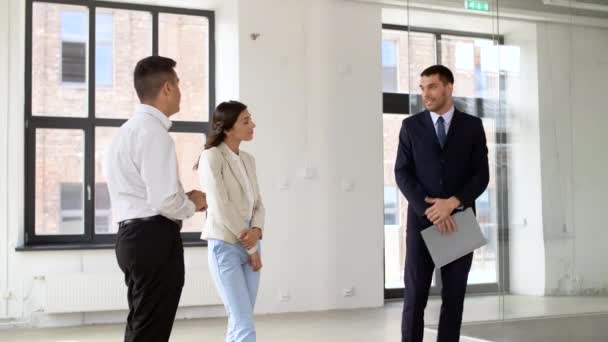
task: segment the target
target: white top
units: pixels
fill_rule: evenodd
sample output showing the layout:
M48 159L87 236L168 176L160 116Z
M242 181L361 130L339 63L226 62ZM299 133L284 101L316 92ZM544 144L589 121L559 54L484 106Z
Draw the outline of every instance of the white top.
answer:
M182 220L191 217L196 211L195 205L187 196L180 181L174 142L168 132L172 122L162 112L151 106L140 104L136 108L132 117L124 124L120 128L106 152L105 165L105 170L113 213L114 220L118 222L129 219L161 215L174 220Z
M239 167L237 172L241 173L238 177L243 180L245 189L245 193L249 204L248 211L249 213L253 214L255 199L252 185L247 172L243 161L240 154L237 154L233 151L226 145L226 149L230 152L230 157L237 163ZM245 223L250 224L250 221Z
M437 121L440 116L444 118L444 122L445 132L446 136L447 136L452 119L454 115L455 109L453 105L450 110L442 115L439 114L434 112L430 112L431 117L435 128L436 133L438 133Z

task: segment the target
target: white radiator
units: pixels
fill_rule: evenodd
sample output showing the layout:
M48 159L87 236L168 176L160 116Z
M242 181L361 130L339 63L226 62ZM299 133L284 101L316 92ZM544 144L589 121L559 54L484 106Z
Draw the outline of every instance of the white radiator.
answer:
M127 290L122 273L71 273L69 274L54 274L45 276L46 292L46 303L43 308L45 313L67 313L124 310L128 310L127 297ZM209 273L206 269L187 270L185 283L180 302L180 307L215 305L221 305L221 300L218 295Z

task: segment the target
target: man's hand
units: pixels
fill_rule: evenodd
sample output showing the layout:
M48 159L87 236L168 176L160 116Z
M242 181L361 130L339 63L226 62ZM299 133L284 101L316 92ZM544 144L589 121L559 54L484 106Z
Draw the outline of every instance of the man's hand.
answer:
M189 198L195 205L196 211L203 211L207 209L206 194L198 190L192 190L185 194L189 197Z
M261 230L255 227L250 229L246 229L242 231L239 237L239 241L242 246L247 249L251 249L252 248L256 245L259 240L261 236Z
M432 223L438 226L442 234L455 232L456 228L456 225L451 216L451 213L460 206L460 201L455 197L451 197L447 199L431 198L426 197L425 201L428 203L433 205L425 211L425 214Z
M449 216L446 220L439 223L437 225L441 234L443 235L446 234L450 234L456 231L456 224L451 216Z
M262 267L261 255L260 255L259 251L249 256L248 261L254 272L258 272Z

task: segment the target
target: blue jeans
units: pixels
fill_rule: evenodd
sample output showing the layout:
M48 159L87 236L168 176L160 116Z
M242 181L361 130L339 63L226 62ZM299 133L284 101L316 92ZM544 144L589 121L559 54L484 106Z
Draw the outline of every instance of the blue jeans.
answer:
M228 327L226 337L226 342L256 342L256 335L253 318L253 312L260 279L260 272L254 272L248 261L248 254L242 245L228 243L221 240L208 240L208 256L210 271L226 309L228 316Z

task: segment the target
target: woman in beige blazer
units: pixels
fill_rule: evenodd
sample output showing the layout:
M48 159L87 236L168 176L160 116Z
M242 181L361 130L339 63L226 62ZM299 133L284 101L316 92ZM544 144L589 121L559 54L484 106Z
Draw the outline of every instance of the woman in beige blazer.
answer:
M207 142L199 160L198 169L202 190L206 193L208 206L207 217L201 238L208 241L208 254L210 270L228 314L227 342L255 342L256 336L253 319L253 313L260 277L259 271L262 266L260 244L263 231L265 213L258 185L254 157L240 149L241 142L253 140L255 124L245 105L237 101L219 103L214 113Z

